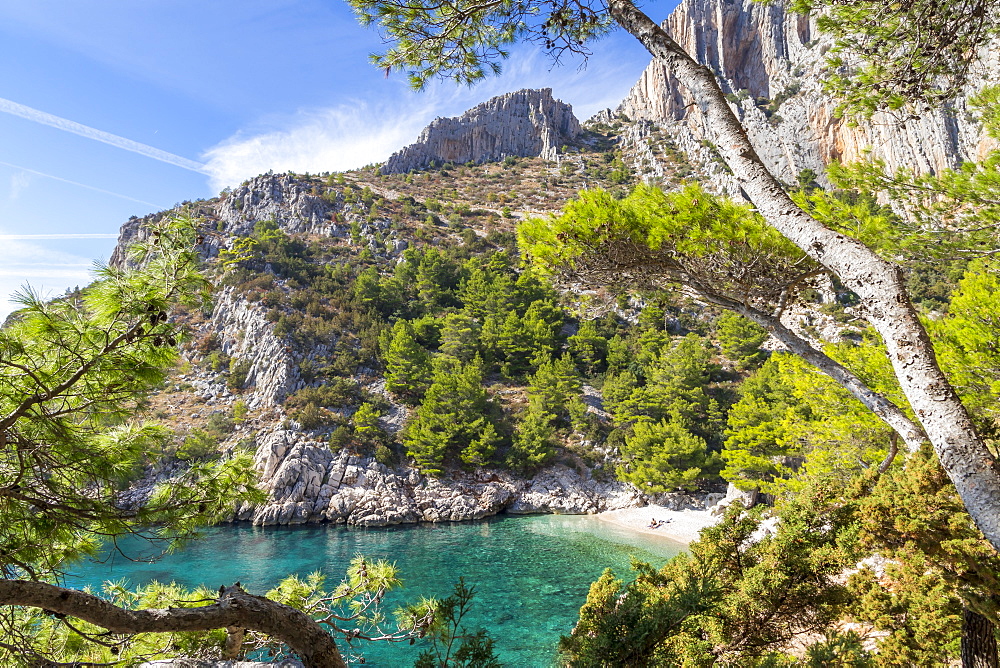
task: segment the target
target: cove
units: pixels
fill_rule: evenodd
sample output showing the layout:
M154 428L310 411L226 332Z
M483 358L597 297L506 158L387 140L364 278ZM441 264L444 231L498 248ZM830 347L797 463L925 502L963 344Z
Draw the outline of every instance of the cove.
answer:
M103 581L127 579L131 585L174 581L187 586L205 585L213 589L239 580L250 593L264 593L286 575L324 571L330 588L339 582L351 558L357 554L397 563L405 587L387 595L386 611L391 612L398 604L424 596L447 597L460 576L477 589L473 609L464 621L469 631L485 626L496 641L497 654L507 667L543 668L555 665L557 639L571 630L590 585L608 566L627 579L631 557L660 566L686 546L658 537L629 532L590 516L537 515L533 516L500 516L476 522L405 525L382 528L347 527L340 525L310 525L295 527L218 526L206 530L203 537L153 563L130 562L120 556L76 564L66 585L99 587ZM365 665L392 668L411 666L420 649L403 644L356 642L355 649L365 656ZM151 549L135 542L122 545L130 557L151 556Z

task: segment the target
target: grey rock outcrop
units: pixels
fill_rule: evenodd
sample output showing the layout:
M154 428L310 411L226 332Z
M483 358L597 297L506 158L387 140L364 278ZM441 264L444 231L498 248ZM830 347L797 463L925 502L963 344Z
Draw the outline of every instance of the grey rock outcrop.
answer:
M246 379L242 385L251 391L243 397L251 409L275 406L291 393L303 386L292 351L285 341L274 333L274 325L266 319L264 309L258 304L240 298L233 288L224 288L217 296L208 330L217 334L223 351L230 357L248 364ZM317 355L316 349L305 354Z
M256 460L262 487L269 493L270 501L264 506L238 508L235 519L262 525L285 525L324 522L342 523L366 526L383 526L406 523L474 520L504 512L515 514L543 513L586 514L646 505L652 501L677 508L703 508L714 500L682 494L647 496L631 485L615 481L599 481L566 466L550 467L527 481L501 471L481 470L446 480L426 477L413 469L391 469L369 458L361 458L344 451L333 453L325 444L310 440L302 434L280 429L259 437Z
M427 168L433 161L439 164L447 162L457 163L498 161L510 156L540 156L549 160L555 160L560 147L580 134L580 125L573 113L571 106L553 98L551 89L523 90L499 96L479 105L457 117L436 119L423 130L417 142L393 154L381 169L383 173L392 174Z
M780 179L793 184L799 171L809 168L823 177L825 166L835 160L850 162L868 155L885 160L890 168L906 166L925 172L940 171L980 157L995 143L983 136L962 99L945 109L935 109L905 120L879 113L869 121L854 127L835 114L836 102L821 90L827 67L826 55L833 42L817 32L814 18L788 12L781 2L761 3L751 0L683 0L663 25L687 52L718 74L722 85L762 159ZM663 64L653 61L616 111L633 121L649 121L668 133L699 171L712 167L712 154L706 145L715 139L710 127L706 131L702 109L690 93L671 76ZM739 191L732 178L720 173L706 180L720 191L735 195ZM988 69L996 70L996 54L991 54ZM656 177L656 169L639 170L647 177ZM638 144L626 137L622 144L633 146ZM613 118L606 112L595 120ZM982 83L972 82L970 92Z
M231 190L218 206L218 216L223 223L226 234L244 236L252 234L256 222L272 219L281 229L290 234L301 233L341 236L346 232L331 219L339 203L332 203L312 193L312 187L293 176L285 174L266 174L251 179Z

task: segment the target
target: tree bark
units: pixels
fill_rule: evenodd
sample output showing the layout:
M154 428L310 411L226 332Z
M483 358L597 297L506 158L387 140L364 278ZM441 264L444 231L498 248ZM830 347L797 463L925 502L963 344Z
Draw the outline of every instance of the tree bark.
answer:
M608 0L609 12L620 25L635 37L691 91L703 111L706 124L717 137L718 149L748 197L770 224L815 260L840 277L842 283L859 296L865 317L882 337L899 383L971 517L995 549L1000 550L1000 470L975 429L967 411L936 362L931 343L908 297L900 268L884 260L860 242L825 227L797 206L759 158L746 132L731 109L712 71L693 60L665 31L628 0Z
M219 628L234 627L262 632L286 643L299 657L307 668L346 668L332 636L308 615L289 606L247 593L238 585L223 588L215 604L201 607L135 610L124 609L93 595L40 582L0 579L0 605L29 606L84 620L116 633L127 634L210 630Z
M994 624L987 618L966 606L963 610L963 622L961 644L961 658L963 668L998 668L998 652Z

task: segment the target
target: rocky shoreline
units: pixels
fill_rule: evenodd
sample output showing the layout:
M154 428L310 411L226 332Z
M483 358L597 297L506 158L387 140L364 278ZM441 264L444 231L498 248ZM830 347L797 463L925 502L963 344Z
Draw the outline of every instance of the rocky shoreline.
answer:
M518 478L505 471L484 469L444 479L426 477L414 469L392 469L370 458L359 457L346 451L334 453L324 444L297 432L279 429L260 438L257 449L257 467L261 474L261 484L271 499L266 505L238 507L233 519L263 526L329 522L374 527L408 523L475 520L498 514L590 514L654 504L673 510L704 510L718 503L725 495L719 493L698 495L681 493L649 495L626 483L594 479L590 472L559 465L546 468L530 479Z

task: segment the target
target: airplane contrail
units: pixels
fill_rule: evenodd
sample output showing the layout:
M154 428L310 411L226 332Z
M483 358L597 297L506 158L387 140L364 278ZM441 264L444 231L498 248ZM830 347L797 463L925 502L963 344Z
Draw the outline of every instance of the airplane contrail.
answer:
M36 175L66 183L123 199L131 201L158 209L165 209L169 207L144 201L125 195L74 181L17 165L9 163L0 160L0 165L2 165Z
M117 239L119 234L91 233L54 233L52 234L0 234L0 240L30 240L53 239Z
M0 111L87 138L95 140L169 164L203 174L209 173L203 164L147 145L44 112L0 97Z

